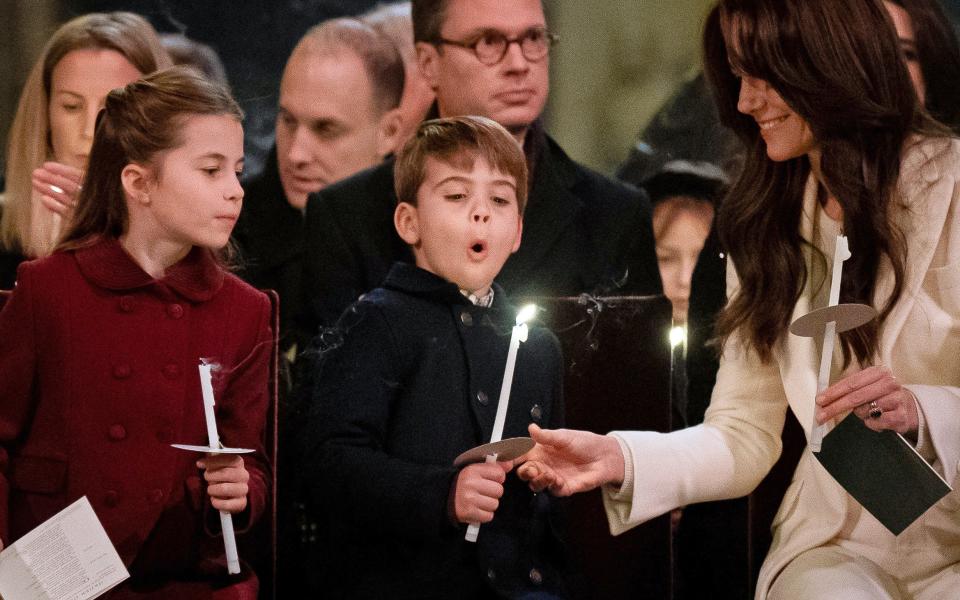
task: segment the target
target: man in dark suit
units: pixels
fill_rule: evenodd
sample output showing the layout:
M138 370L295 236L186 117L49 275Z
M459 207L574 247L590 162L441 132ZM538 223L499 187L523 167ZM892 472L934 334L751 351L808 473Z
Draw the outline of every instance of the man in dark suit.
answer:
M548 32L540 0L414 0L412 10L419 68L437 95L436 116L479 115L489 117L506 127L523 147L531 173L530 200L524 216L523 240L518 252L507 261L497 281L511 297L592 294L658 294L662 290L655 256L649 203L642 192L611 180L572 161L542 129L539 119L547 98L549 86L549 49L556 38ZM308 333L316 333L316 327L333 325L342 310L360 295L380 284L394 260L412 262L412 254L395 233L392 221L396 200L393 188L393 163L392 159L310 196L306 216L305 288L307 309L303 324Z
M240 251L240 276L256 287L275 289L280 297L282 344L284 351L296 341L289 328L302 296L300 289L303 247L303 214L308 194L375 164L394 150L402 130L398 106L404 86L404 65L393 43L368 25L351 18L330 19L306 32L287 61L281 81L275 143L261 172L244 182L245 202L234 236Z

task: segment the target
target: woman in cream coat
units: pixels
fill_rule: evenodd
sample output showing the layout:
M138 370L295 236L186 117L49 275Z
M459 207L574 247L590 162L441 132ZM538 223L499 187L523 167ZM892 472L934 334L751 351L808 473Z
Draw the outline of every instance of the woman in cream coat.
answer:
M872 430L897 430L952 485L960 462L960 143L922 112L901 59L891 23L882 6L870 0L799 0L721 0L709 17L705 34L706 67L723 119L748 144L746 168L722 207L718 225L732 261L728 285L729 303L717 323L724 354L705 424L673 433L615 432L605 437L577 431L530 429L538 444L519 473L533 485L564 496L602 485L611 530L615 535L678 506L748 494L779 458L785 411L790 408L801 423L826 422L828 430L853 411ZM756 598L946 598L960 590L960 492L951 493L896 537L845 492L809 451L804 453L773 524L774 542L758 579ZM794 319L826 304L834 238L840 231L848 236L853 257L844 263L840 301L873 304L881 315L872 323L838 337L831 387L817 395L818 341L790 335L786 328Z

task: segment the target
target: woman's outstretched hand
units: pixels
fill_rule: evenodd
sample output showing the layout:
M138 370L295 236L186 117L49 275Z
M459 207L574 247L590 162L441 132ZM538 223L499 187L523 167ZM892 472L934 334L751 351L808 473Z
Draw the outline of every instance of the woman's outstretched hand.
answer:
M520 466L516 474L528 483L534 491L548 490L556 496L566 496L594 489L606 483L618 485L624 480L624 459L618 442L614 438L584 431L563 429L553 430L544 430L532 423L528 430L536 445L532 450L516 461Z

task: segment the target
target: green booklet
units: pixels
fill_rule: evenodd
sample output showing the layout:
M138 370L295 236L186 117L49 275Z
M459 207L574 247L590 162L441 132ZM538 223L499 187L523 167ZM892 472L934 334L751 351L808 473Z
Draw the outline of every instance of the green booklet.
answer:
M893 431L876 432L868 428L859 417L851 413L823 439L821 452L814 454L824 467L854 498L892 533L898 535L932 506L952 490L930 465L919 455L910 443Z

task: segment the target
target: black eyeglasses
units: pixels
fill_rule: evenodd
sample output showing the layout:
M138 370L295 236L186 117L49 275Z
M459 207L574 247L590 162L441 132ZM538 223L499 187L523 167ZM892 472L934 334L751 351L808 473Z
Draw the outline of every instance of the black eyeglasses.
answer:
M533 28L519 36L511 38L496 30L485 31L474 39L466 41L458 41L439 38L434 42L438 44L444 44L456 46L472 50L480 62L489 66L499 63L504 57L511 43L517 43L520 47L522 55L529 61L534 62L541 60L547 56L551 46L559 41L559 37L543 28Z

